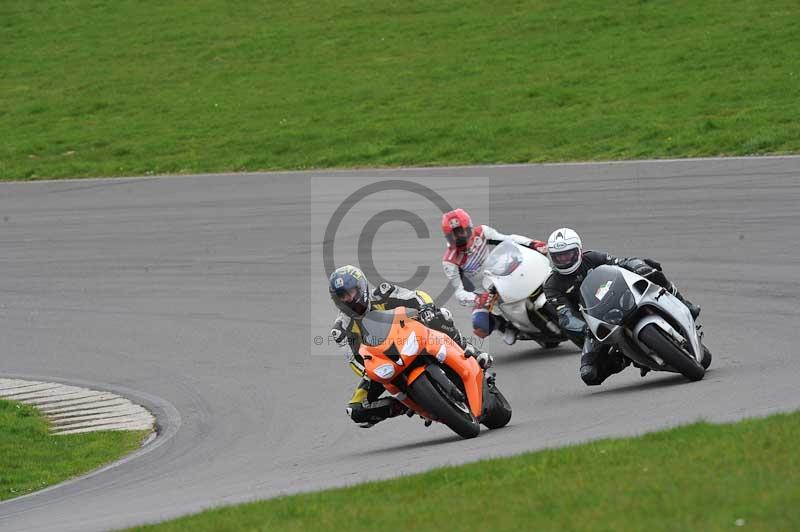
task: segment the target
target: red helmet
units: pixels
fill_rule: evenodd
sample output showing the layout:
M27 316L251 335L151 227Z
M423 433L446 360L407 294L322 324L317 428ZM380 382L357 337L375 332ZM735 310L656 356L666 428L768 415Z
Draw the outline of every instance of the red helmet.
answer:
M449 245L457 249L466 249L472 244L473 238L473 231L471 218L464 209L458 208L444 214L442 218L442 230Z

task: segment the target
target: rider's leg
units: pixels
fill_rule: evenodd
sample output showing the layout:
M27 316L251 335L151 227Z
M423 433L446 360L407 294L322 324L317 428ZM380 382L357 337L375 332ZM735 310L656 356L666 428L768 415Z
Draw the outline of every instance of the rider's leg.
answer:
M610 346L601 344L592 334L587 335L583 345L583 353L581 359L580 374L582 379L587 385L594 386L599 385L607 378L611 375L622 371L631 361L624 357L615 350L610 350Z
M362 427L367 428L385 419L405 413L408 409L401 402L392 397L379 398L385 389L383 385L363 378L359 383L348 404L346 410L351 419Z

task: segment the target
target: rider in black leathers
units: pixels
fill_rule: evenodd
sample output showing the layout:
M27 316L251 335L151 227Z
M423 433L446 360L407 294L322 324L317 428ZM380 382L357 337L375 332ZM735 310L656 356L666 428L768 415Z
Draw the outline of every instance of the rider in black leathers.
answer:
M602 264L617 265L644 277L668 290L686 305L694 319L700 314L700 307L686 300L664 274L659 263L651 259L643 258L617 258L606 253L595 251L583 251L580 238L574 230L562 228L553 232L548 240L548 255L551 261L552 272L544 284L544 293L548 300L556 309L559 316L559 325L571 341L582 347L580 374L583 381L588 385L599 385L608 377L623 370L631 362L615 350L611 352L609 346L600 344L592 334L587 334L587 327L579 312L580 296L580 286L590 270Z

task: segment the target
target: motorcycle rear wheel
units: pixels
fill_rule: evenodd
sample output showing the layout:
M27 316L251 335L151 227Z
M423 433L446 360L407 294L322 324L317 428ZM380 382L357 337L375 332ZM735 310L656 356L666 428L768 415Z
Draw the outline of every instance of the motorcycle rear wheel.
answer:
M511 406L499 389L495 388L484 395L484 401L489 401L490 403L480 422L489 429L496 429L501 428L508 424L512 415L512 411Z
M639 333L639 339L646 345L658 354L665 362L669 366L673 368L690 380L695 381L701 380L705 374L705 370L701 364L685 350L677 345L664 331L652 323L645 326Z
M706 369L710 366L712 359L712 355L711 353L705 345L702 345L703 349L703 357L701 363L701 364L705 370Z
M422 373L410 386L410 394L414 401L439 421L464 438L472 438L478 436L480 429L480 424L474 417L465 403L458 404L443 391L439 389L430 379L427 374Z

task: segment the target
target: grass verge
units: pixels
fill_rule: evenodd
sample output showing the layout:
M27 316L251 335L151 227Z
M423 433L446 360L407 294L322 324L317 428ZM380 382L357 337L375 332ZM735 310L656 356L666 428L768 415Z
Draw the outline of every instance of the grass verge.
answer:
M87 0L4 0L0 12L0 179L307 168L548 161L800 152L800 4L795 0L624 1L580 0L519 0L511 2L436 0L379 3L360 0L300 0L296 2Z
M800 412L725 425L699 423L636 438L608 440L442 469L389 481L368 483L354 487L286 497L210 511L158 525L135 529L149 532L246 530L250 531L285 530L601 530L731 530L743 525L749 530L800 530L800 454L796 451L800 433Z
M16 497L74 477L117 459L139 447L147 433L143 431L108 431L71 435L56 436L50 434L47 420L33 407L12 401L0 400L0 500Z

